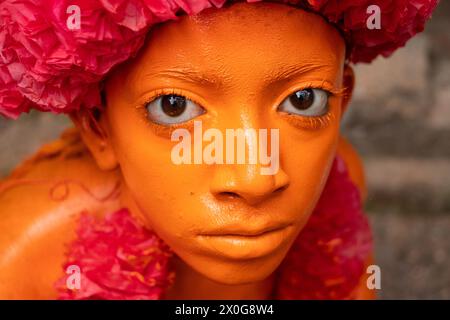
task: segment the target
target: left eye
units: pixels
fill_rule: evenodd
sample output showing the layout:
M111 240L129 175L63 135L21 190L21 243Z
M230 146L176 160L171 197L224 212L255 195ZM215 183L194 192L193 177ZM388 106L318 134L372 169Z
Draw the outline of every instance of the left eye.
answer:
M169 95L163 95L146 104L146 107L149 120L159 124L166 125L177 124L186 122L205 113L205 109L200 106L196 103L182 96L173 94Z
M292 94L283 101L278 108L279 111L285 112L291 114L299 115L309 117L314 117L323 115L328 112L328 94L326 91L319 89L312 89L308 89L300 90Z

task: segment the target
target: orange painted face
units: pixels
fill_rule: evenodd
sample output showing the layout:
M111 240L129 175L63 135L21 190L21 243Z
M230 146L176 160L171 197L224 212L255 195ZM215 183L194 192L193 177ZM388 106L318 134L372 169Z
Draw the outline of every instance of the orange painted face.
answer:
M218 282L231 284L246 283L263 279L276 269L307 220L319 198L335 155L343 103L342 93L344 73L345 45L339 33L319 16L281 4L249 4L239 3L225 9L206 11L198 15L163 24L153 29L145 47L135 59L118 69L106 82L107 108L100 122L107 132L102 152L93 152L98 162L110 167L119 164L126 187L124 201L136 215L170 245L180 258L200 273ZM209 129L218 129L209 137L204 137L202 150L221 134L225 146L227 129L254 129L257 134L267 129L268 156L279 150L279 168L270 174L263 174L261 161L250 162L250 150L263 149L260 140L247 139L245 163L207 163L204 157L199 164L176 164L172 151L181 142L170 140L175 129L186 129L182 133L190 133L192 140L186 144L192 147L190 159L194 162L195 144L194 132L200 123L203 134ZM269 134L278 128L279 142Z

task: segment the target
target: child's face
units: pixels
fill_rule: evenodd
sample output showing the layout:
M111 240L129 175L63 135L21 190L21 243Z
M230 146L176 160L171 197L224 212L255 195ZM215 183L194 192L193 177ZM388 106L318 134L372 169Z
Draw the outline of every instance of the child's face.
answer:
M183 17L178 21L163 24L155 28L139 56L113 74L106 84L107 102L104 125L108 134L107 143L112 149L139 215L188 264L203 275L219 282L233 284L262 280L277 268L310 215L322 191L336 149L341 112L342 96L334 94L342 89L345 52L344 42L339 33L318 16L286 5L266 4L236 4L227 9L205 12L195 17ZM176 164L174 149L180 142L171 140L171 132L180 128L191 134L192 156L194 158L194 121L201 121L203 133L212 128L216 128L214 139L203 142L203 150L221 133L225 150L227 129L257 129L268 129L268 155L279 150L279 168L263 175L259 157L256 164L249 161L249 152L258 148L265 152L259 143L261 139L248 141L244 163L207 164L203 156L198 164ZM278 129L279 145L275 136L270 137L271 129ZM224 150L223 157L225 163L227 154ZM270 159L275 164L277 156Z

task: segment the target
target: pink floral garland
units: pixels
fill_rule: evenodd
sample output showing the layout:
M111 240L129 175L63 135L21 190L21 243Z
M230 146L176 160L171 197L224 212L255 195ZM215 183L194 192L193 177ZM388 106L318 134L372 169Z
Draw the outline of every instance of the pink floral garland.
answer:
M365 271L364 267L372 250L372 237L367 219L361 210L361 200L356 186L351 182L343 159L336 158L326 185L318 204L306 226L300 234L277 271L278 277L273 297L277 299L347 299L357 285ZM174 275L169 266L170 258L173 254L166 244L153 232L145 229L137 223L125 208L111 214L101 221L97 221L86 215L82 216L78 230L78 237L69 249L67 262L64 266L64 271L71 265L78 265L81 270L81 288L77 290L69 290L66 285L67 275L56 283L61 299L161 299L166 289L174 280Z
M90 108L101 105L99 84L113 67L136 55L143 44L147 33L152 26L164 21L177 19L178 13L196 14L207 8L219 8L231 0L80 0L74 2L67 0L1 0L0 5L0 114L14 119L24 112L28 112L30 108L57 113L66 113L83 108ZM318 13L341 30L348 44L349 59L353 62L369 62L379 55L388 56L422 29L439 0L275 0L275 2L287 3ZM371 5L377 5L380 9L382 29L367 29L367 8ZM67 23L68 17L67 8L74 3L80 8L80 29L70 29ZM258 2L262 0L247 0L247 2Z
M173 273L169 271L169 260L172 253L166 244L153 232L147 230L138 224L132 217L127 209L122 209L107 216L104 220L96 221L92 216L82 215L77 233L78 237L70 246L70 251L64 270L73 264L81 268L81 290L67 290L67 276L56 283L57 288L61 291L60 299L160 299L162 292L173 282Z

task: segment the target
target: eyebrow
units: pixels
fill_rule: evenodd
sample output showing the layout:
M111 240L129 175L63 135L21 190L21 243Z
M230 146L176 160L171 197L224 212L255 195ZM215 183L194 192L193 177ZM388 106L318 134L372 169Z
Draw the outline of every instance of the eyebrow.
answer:
M223 86L225 80L230 77L223 77L216 74L212 72L207 73L198 71L194 69L185 67L176 67L168 69L162 70L148 75L145 77L158 77L165 78L167 77L185 81L185 82L189 82L195 85L203 85L208 86L219 87Z
M297 77L310 73L317 72L326 72L329 74L333 74L335 69L333 65L329 64L323 64L323 62L318 62L310 61L309 63L305 63L285 66L278 68L272 70L268 75L264 77L264 82L269 83L273 83L291 79Z
M160 70L147 75L146 78L156 77L167 78L167 77L191 83L195 85L207 86L219 88L223 88L227 83L231 83L232 78L223 74L220 75L215 72L202 72L193 68L182 66L184 67L175 67L168 69ZM290 65L284 65L269 71L262 79L263 82L269 84L286 80L313 72L326 71L329 73L334 73L334 66L330 64L325 64L322 62L313 62Z

